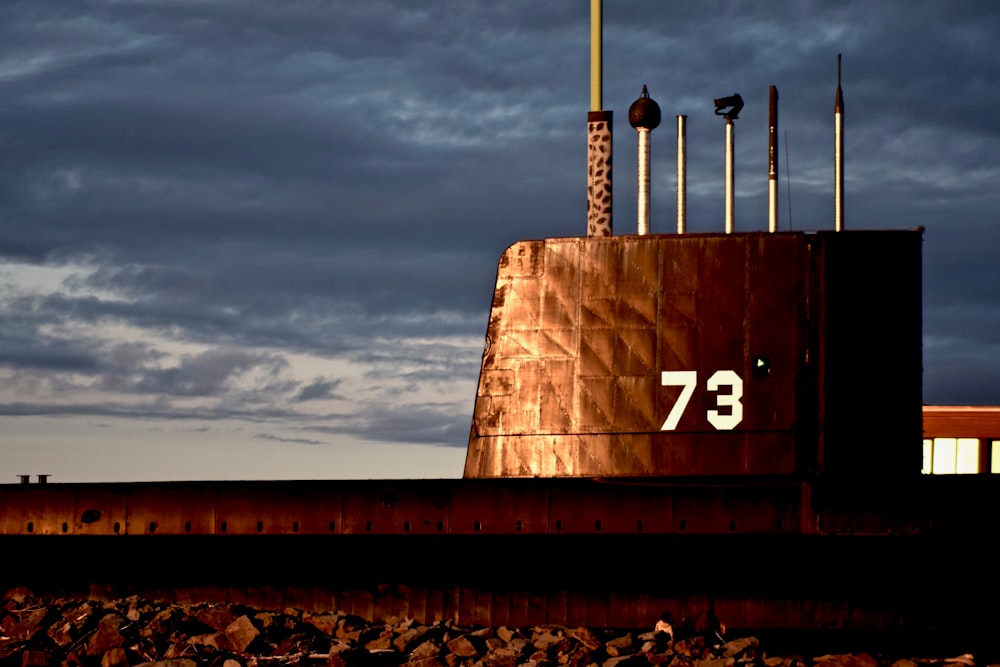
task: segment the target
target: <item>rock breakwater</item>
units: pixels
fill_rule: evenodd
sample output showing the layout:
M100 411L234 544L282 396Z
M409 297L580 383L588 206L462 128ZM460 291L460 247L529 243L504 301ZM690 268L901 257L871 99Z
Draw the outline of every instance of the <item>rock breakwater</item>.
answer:
M23 588L5 592L0 609L0 667L201 667L262 667L266 665L329 665L333 667L923 667L976 667L971 655L945 659L886 659L864 653L814 656L771 656L756 637L740 637L711 647L699 636L666 644L651 632L539 626L524 628L461 627L447 620L424 625L408 618L373 622L343 612L313 613L296 609L268 611L232 604L158 602L135 597L109 601L39 598Z

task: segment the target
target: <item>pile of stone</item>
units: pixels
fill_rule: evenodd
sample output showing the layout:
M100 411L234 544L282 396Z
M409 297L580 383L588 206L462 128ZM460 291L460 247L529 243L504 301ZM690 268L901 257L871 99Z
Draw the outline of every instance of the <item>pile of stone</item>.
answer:
M347 613L311 613L303 610L263 611L233 604L160 603L134 597L113 601L39 599L23 588L5 592L0 610L0 667L30 667L54 665L65 667L255 667L294 665L349 667L650 667L942 667L946 661L880 661L866 654L807 657L767 657L755 638L743 638L708 647L700 636L671 643L650 632L615 632L553 626L522 628L461 627L447 620L427 625L401 618L375 624ZM973 665L969 655L957 659L960 667Z

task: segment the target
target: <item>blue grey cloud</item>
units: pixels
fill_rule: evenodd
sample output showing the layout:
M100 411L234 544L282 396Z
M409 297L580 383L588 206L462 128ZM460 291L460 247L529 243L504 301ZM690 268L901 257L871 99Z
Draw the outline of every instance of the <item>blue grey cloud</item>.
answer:
M86 418L123 420L151 426L172 421L243 422L242 436L276 446L345 436L362 441L465 446L498 257L517 239L585 234L585 125L589 99L589 10L577 3L439 1L138 3L38 0L0 5L0 354L0 414L6 420L33 417ZM853 228L924 228L924 400L940 403L1000 403L998 248L1000 104L1000 8L991 2L648 2L625 0L604 5L604 106L615 111L615 227L629 232L635 217L635 146L626 111L645 83L667 119L688 115L688 229L722 231L723 127L712 108L713 98L739 91L748 103L736 126L737 229L766 229L767 97L771 84L780 90L781 229L832 229L832 113L839 52L846 103L846 220ZM673 231L674 136L667 120L653 135L653 232Z

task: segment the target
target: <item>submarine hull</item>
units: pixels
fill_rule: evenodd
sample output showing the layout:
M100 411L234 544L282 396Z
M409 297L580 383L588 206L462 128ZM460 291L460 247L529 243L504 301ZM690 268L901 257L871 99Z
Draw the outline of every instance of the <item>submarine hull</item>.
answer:
M113 599L134 595L155 599L234 602L275 609L340 610L370 619L412 617L427 622L449 618L460 624L641 628L650 625L663 609L690 619L709 606L732 628L753 631L932 633L942 637L968 632L968 618L957 628L955 605L979 604L997 591L989 578L977 587L955 586L953 572L989 572L989 538L1000 526L989 507L1000 488L992 475L972 479L944 478L850 490L755 480L744 483L656 483L640 479L530 479L256 482L79 485L61 484L0 487L5 514L26 520L19 534L8 520L0 544L5 560L0 586L27 586L37 594ZM44 517L32 513L45 503Z
M1000 488L995 475L921 475L921 230L545 239L511 245L500 261L462 480L255 481L0 485L0 586L29 586L37 595L142 596L175 600L239 602L264 607L346 611L374 620L398 616L472 624L650 628L664 609L680 620L713 608L730 628L773 632L874 633L911 638L989 637L992 616L954 612L997 600L989 541L1000 525L994 509Z

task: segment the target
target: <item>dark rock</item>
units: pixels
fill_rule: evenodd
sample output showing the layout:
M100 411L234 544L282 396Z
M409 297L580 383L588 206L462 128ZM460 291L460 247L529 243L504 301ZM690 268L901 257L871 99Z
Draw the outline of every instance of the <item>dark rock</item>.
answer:
M509 647L523 657L527 652L533 649L533 648L529 641L522 637L514 637L509 643Z
M550 630L546 630L539 633L533 640L532 645L539 651L543 652L550 657L569 647L569 640L560 632L555 634Z
M51 640L58 646L67 646L75 640L77 635L76 629L72 623L64 619L60 619L49 627L46 633Z
M384 629L375 636L367 640L363 645L366 650L371 651L386 651L394 648L392 643L395 636L394 632L389 629Z
M705 649L705 642L703 637L699 636L694 636L674 642L673 649L676 654L689 657L700 657Z
M50 612L45 608L31 608L19 610L13 615L4 617L0 622L0 632L9 637L22 640L28 640L42 630L44 623Z
M228 606L209 605L208 606L195 610L192 616L198 621L219 632L222 632L235 621L237 617Z
M52 664L51 656L47 652L36 650L27 650L22 653L21 667L47 667Z
M630 633L623 636L611 640L605 643L605 649L610 657L631 655L636 652L636 648L634 642L632 634Z
M711 658L703 659L698 662L698 667L734 667L736 659L723 657L717 657L715 658Z
M501 647L491 651L484 657L483 661L484 667L514 667L518 664L519 656L518 652L513 649Z
M15 587L4 592L3 596L4 606L5 609L22 609L25 605L25 601L34 598L33 593L28 589L24 587Z
M819 657L814 660L815 667L878 667L878 662L865 652L857 655L848 654L838 655L826 655Z
M342 616L338 614L321 614L317 615L311 614L303 615L303 623L307 623L313 626L325 635L332 635L337 631L338 627L342 620Z
M589 651L595 651L601 648L604 644L588 629L583 627L568 630L567 635L581 644Z
M561 655L558 660L559 664L565 667L586 667L594 662L594 657L591 650L585 645L581 643L575 646L569 651Z
M506 643L510 645L511 640L518 636L515 630L510 629L505 626L501 626L496 629L496 636Z
M273 648L270 653L271 656L284 656L298 654L320 653L329 652L330 646L329 640L317 636L309 632L290 635L277 643L272 642Z
M410 652L410 660L420 660L431 657L436 657L440 652L440 647L432 640L427 640L420 644Z
M86 653L90 656L97 656L102 655L111 649L123 646L125 640L120 631L121 626L127 621L115 613L111 613L103 616L98 623L97 628L86 643Z
M435 656L433 657L428 657L415 660L411 660L405 663L402 663L401 667L439 667L444 664Z
M187 644L191 646L206 647L214 649L229 650L236 650L226 636L224 632L215 632L192 636L187 639Z
M470 638L466 636L460 636L448 642L447 647L450 653L461 658L478 657L481 655L480 651Z
M225 635L236 652L244 652L261 634L246 615L239 617L231 624L225 628Z
M754 637L740 637L708 647L702 636L691 636L673 643L661 643L651 632L561 627L557 625L520 628L463 627L449 620L423 625L410 618L394 618L377 624L343 612L316 614L290 608L280 612L223 604L163 603L132 597L114 601L36 599L25 589L13 589L0 600L0 667L197 667L257 667L325 664L335 667L623 667L977 667L973 657L900 659L862 653L810 657L767 655L764 645Z
M362 631L366 629L369 625L364 619L358 616L346 614L341 616L338 622L336 633L337 639L351 639L357 641Z
M121 647L116 647L105 652L101 659L101 667L128 667L127 655L125 649Z
M648 661L646 661L645 657L637 654L632 655L612 657L601 663L601 667L644 667L648 665Z
M756 650L759 646L759 641L754 637L748 637L731 640L725 643L721 648L722 654L728 657L740 657L748 654L752 656L756 654Z
M493 636L486 638L485 642L486 652L492 652L503 649L507 649L509 643L496 636Z

